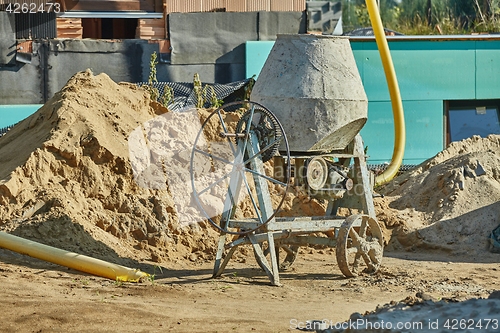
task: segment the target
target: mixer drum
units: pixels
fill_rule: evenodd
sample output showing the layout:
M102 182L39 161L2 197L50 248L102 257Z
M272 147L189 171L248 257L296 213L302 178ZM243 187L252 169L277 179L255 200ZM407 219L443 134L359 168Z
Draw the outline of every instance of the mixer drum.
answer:
M367 120L367 99L347 37L315 35L278 35L276 42L256 82L251 95L251 100L263 104L277 116L284 128L291 152L305 152L309 151L326 152L345 148L359 132Z

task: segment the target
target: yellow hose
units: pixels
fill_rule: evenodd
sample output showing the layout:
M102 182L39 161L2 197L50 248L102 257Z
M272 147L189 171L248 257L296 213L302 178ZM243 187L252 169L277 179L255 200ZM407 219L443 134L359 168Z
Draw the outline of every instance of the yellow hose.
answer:
M4 232L0 232L0 247L46 261L98 276L108 278L116 281L131 282L138 282L142 277L146 277L149 275L141 271L110 263L97 259L55 248L42 244L15 236Z
M390 164L384 172L376 177L375 181L376 185L381 185L390 181L397 173L402 163L404 152L406 139L404 114L400 92L398 83L393 64L388 45L376 0L366 0L367 7L370 19L381 58L388 86L390 95L393 112L395 130L395 140L392 158Z

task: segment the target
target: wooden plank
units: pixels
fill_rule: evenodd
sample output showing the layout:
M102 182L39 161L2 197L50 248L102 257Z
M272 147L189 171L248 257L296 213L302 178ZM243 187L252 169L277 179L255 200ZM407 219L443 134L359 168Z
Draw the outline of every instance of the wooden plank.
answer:
M77 28L82 26L80 22L80 24L70 23L61 23L57 22L56 24L58 28Z
M166 34L165 21L162 19L140 19L138 23L139 23L137 27L136 34L136 38L149 40L154 38L155 39L161 39L165 38Z
M274 222L272 221L267 224L267 230L285 230L309 232L325 231L340 227L345 219L343 218L310 217L304 216L306 217L284 218L276 218ZM254 229L261 225L259 223L256 219L240 219L238 220L230 220L229 224L231 228L239 228Z
M57 18L56 20L57 34L57 38L74 38L72 39L82 38L83 32L82 22L80 18Z
M165 21L162 19L139 19L139 25L143 25L158 26L164 26Z
M57 29L62 30L67 30L78 29L82 27L81 25L61 25L57 24Z
M140 32L141 31L156 32L164 32L165 30L165 28L159 27L139 27Z
M61 34L63 35L58 35L58 39L81 39L81 34Z
M157 39L163 38L164 34L162 34L155 32L139 32L139 36L142 40L142 37L148 37L153 36L159 38Z

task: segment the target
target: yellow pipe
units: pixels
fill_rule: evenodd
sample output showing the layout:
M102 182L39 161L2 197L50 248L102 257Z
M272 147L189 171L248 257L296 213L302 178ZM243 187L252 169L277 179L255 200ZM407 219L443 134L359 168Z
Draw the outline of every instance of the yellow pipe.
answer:
M140 278L149 276L150 275L139 270L129 268L79 254L66 251L28 240L4 232L0 232L0 247L46 261L98 276L108 278L116 281L131 282L137 282Z
M404 113L398 83L393 64L384 30L376 0L366 0L367 8L381 58L388 86L390 95L393 112L395 130L395 140L393 153L391 161L386 170L375 178L376 185L380 185L388 182L396 175L402 163L404 152L406 139Z

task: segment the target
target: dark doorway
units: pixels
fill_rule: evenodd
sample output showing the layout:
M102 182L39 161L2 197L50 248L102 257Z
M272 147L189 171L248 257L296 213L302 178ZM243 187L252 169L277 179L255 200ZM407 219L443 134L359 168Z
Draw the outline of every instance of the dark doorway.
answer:
M136 30L138 22L138 19L122 18L82 18L83 34L83 38L104 39L134 39L136 36Z

